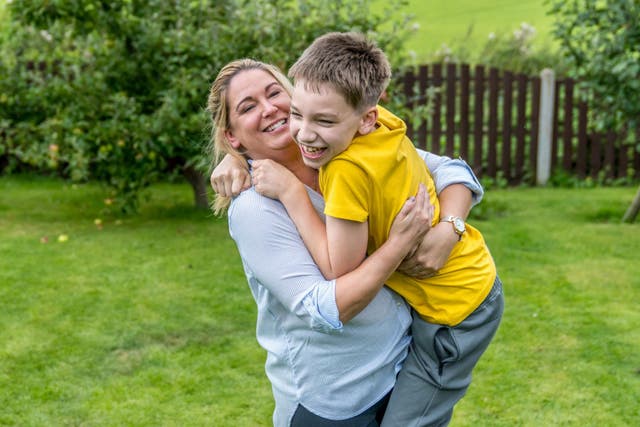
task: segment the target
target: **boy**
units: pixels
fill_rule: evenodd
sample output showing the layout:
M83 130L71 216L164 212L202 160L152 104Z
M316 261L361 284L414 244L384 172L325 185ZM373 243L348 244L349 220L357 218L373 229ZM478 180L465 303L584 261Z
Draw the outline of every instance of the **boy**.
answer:
M433 276L420 280L395 272L386 284L406 299L413 309L412 346L389 403L383 426L445 425L450 421L454 405L464 394L471 380L471 371L495 334L503 311L502 289L493 260L480 232L463 221L440 210L433 182L425 166L407 137L405 123L377 104L390 79L390 66L383 52L363 36L355 33L329 33L315 40L290 69L289 76L294 80L289 127L307 165L319 169L320 189L325 199L326 226L312 208L305 191L298 191L300 186L259 184L266 195L279 198L294 221L306 245L326 278L333 278L351 271L386 240L393 219L406 199L415 193L420 184L426 185L434 211L434 224L443 221L451 222L459 240L444 267Z

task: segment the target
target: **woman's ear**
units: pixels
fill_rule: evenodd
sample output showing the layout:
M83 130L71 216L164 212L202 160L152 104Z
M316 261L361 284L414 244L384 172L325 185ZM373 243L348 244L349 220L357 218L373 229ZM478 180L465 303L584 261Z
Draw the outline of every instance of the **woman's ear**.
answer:
M228 129L224 133L227 140L231 146L235 149L239 151L242 146L239 140L234 136L232 131Z
M378 113L377 106L373 106L368 109L363 113L358 131L361 135L365 135L375 130L376 124L378 117Z

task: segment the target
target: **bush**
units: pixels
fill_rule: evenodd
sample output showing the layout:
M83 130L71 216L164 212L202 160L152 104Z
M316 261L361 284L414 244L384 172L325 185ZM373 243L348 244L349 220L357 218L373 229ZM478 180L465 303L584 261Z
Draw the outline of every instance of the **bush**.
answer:
M285 2L274 0L207 0L186 2L144 1L117 1L113 2L66 0L51 2L43 0L26 0L8 4L9 22L0 35L2 61L0 65L0 165L6 173L25 169L57 174L75 180L97 179L109 186L114 200L125 210L135 209L140 191L159 178L184 174L193 186L199 205L206 206L206 182L202 174L208 165L201 149L208 138L204 108L210 83L224 63L242 57L252 57L277 64L285 70L314 38L326 32L353 30L370 33L389 54L393 63L401 64L400 47L407 36L406 17L396 14L405 0L395 0L381 13L373 13L367 0L348 1L304 0Z

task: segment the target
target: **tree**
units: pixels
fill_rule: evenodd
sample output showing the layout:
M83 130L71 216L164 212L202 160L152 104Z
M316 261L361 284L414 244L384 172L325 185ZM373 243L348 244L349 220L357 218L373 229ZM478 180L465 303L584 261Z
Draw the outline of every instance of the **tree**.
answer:
M640 52L640 3L636 0L553 0L551 11L556 17L554 25L554 35L560 43L562 50L571 61L573 73L590 97L591 110L599 129L612 129L627 135L631 138L635 137L640 123ZM632 222L640 209L640 188L623 219ZM640 150L640 143L636 142L636 150Z
M136 0L103 1L95 0L25 0L8 4L9 23L0 36L0 166L8 170L28 169L53 172L75 180L96 179L107 184L112 194L109 198L125 209L135 209L140 191L161 177L184 175L193 187L197 205L206 206L207 183L203 174L208 166L202 149L208 136L204 107L210 83L222 65L238 57L252 57L274 63L285 70L314 38L328 31L353 30L372 33L396 64L400 64L401 47L408 34L407 18L397 12L407 0L394 0L383 10L374 14L367 0L336 1L326 0L194 0L190 1Z

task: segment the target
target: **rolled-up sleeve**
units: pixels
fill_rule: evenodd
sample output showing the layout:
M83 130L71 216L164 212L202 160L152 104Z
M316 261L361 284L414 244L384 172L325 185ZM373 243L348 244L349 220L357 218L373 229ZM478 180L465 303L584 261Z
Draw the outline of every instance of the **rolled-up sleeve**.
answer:
M311 329L327 333L340 333L343 326L339 319L339 314L335 298L335 280L325 280L305 246L294 225L280 202L261 196L251 189L242 193L233 202L229 211L229 229L240 253L248 280L255 280L267 291L287 310L295 314L306 322Z
M343 325L339 318L339 312L335 298L335 280L332 280L328 286L315 286L303 299L303 304L308 314L311 316L312 328L328 332L335 330L341 330Z
M445 188L454 184L464 184L472 193L472 205L476 205L482 200L484 193L482 186L473 171L463 159L452 159L448 157L436 155L419 149L416 149L424 160L433 177L436 186L436 190L438 194Z

